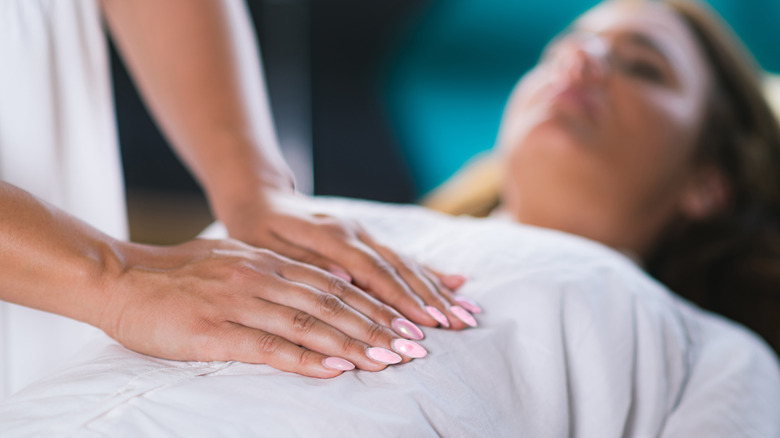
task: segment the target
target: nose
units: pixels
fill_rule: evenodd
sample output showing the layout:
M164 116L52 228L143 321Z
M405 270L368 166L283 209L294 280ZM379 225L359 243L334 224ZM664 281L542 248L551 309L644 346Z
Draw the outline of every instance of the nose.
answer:
M560 67L563 74L567 75L569 79L576 83L589 82L596 82L604 80L608 73L608 47L607 43L603 38L596 35L582 35L569 41L564 49L560 53Z

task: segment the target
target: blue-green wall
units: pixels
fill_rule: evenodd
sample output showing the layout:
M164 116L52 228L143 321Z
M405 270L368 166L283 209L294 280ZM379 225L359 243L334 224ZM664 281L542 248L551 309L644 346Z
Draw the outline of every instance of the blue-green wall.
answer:
M583 12L599 2L595 0L522 1L518 0L436 0L429 9L409 26L390 57L384 93L391 116L420 193L424 193L438 185L461 166L469 157L492 146L505 100L518 78L533 65L546 42ZM714 0L710 3L725 17L745 41L765 68L780 72L780 0Z

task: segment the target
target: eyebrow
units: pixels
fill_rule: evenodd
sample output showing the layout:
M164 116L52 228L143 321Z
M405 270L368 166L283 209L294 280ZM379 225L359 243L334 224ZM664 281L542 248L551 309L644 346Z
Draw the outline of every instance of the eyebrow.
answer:
M666 59L670 59L669 54L653 39L645 34L637 32L630 32L628 35L628 40L634 44L638 45L648 49L654 52L658 55Z

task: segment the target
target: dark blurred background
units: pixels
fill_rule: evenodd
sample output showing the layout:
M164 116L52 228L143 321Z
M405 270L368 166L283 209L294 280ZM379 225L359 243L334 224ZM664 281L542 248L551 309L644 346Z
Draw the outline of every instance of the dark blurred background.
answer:
M299 188L309 194L346 196L389 202L412 202L444 180L475 153L490 148L496 134L503 103L517 79L534 64L545 43L577 16L599 2L592 0L561 0L557 2L526 2L515 0L247 0L260 43L271 103L281 147L296 174ZM142 105L115 51L112 58L119 129L127 189L132 240L169 244L190 238L212 220L199 187L169 149ZM726 17L767 69L780 70L774 29L780 21L780 3L776 0L711 0L711 4Z
M410 202L416 198L417 192L380 100L379 72L391 42L405 22L420 14L427 4L422 0L362 1L248 0L248 4L260 43L271 104L282 149L296 174L298 188L309 193L346 196L392 202ZM120 137L127 189L132 240L170 244L191 237L211 220L200 188L174 155L146 111L116 51L112 48L112 63Z

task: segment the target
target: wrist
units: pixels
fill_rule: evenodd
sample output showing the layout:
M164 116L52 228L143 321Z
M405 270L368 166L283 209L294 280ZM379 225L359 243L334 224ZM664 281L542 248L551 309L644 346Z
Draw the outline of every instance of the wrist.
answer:
M76 307L82 312L72 316L76 319L96 327L110 334L105 323L112 318L106 316L107 311L118 299L121 294L119 284L123 274L128 269L127 260L130 243L115 240L99 243L90 258L92 263L91 272L89 276L90 283L83 289L89 292L82 305Z
M217 219L225 225L231 236L240 239L248 233L253 234L262 223L264 219L279 211L284 210L287 202L295 200L302 196L293 189L285 186L279 187L272 185L255 186L252 190L248 190L218 199L212 203L212 208Z
M160 274L185 262L179 248L186 244L165 247L128 242L116 241L107 250L101 264L101 273L96 292L92 295L98 298L93 303L90 319L84 321L102 330L113 339L119 339L119 325L126 310L134 306L139 297L155 295L155 278Z
M213 153L195 162L193 167L199 176L210 199L215 200L225 200L249 198L268 190L294 192L295 188L295 180L294 175L279 151L278 147L262 147L264 143L275 144L275 139L267 138L262 141L255 138L230 131L212 135L207 141L212 147L207 149Z

